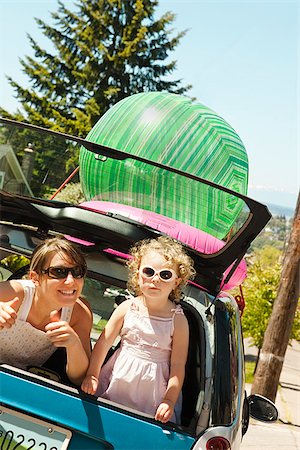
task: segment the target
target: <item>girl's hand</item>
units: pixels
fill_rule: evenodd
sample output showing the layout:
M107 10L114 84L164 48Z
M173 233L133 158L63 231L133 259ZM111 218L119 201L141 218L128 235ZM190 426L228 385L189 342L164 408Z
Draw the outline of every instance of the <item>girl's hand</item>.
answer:
M155 419L164 423L168 422L171 418L174 412L174 404L172 401L168 400L163 400L160 405L159 405L155 414Z
M14 324L17 317L17 314L14 308L18 305L19 299L18 297L13 298L15 299L5 302L0 302L0 330L4 328L9 328Z
M64 321L60 321L59 315L57 311L52 311L50 315L51 322L45 326L46 333L51 342L57 347L64 347L69 348L79 344L81 344L79 337L72 327L70 326L68 322Z
M96 391L98 387L99 382L98 378L92 375L87 375L82 383L81 388L82 390L88 394L92 394L91 395L95 394Z

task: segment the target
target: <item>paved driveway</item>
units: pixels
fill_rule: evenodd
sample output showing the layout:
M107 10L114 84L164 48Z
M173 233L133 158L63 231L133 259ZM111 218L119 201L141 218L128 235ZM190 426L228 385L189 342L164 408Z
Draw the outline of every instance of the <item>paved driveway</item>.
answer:
M280 383L278 389L275 403L279 412L279 420L275 423L266 424L251 419L249 428L242 442L241 450L300 450L300 343L296 341L292 341L292 345L288 346L280 378ZM245 353L246 357L257 355L257 349L249 346L249 340L245 338ZM248 394L251 390L251 385L247 385L246 387Z

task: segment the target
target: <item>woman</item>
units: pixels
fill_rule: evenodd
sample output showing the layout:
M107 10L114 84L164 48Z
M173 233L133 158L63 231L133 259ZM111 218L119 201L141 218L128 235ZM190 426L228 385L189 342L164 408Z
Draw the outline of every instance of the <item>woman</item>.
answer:
M42 366L58 347L64 347L66 351L66 373L69 379L73 384L80 385L87 370L91 351L90 342L90 333L92 325L92 313L87 303L80 298L84 283L84 279L86 272L86 264L83 255L71 242L63 238L56 237L46 240L35 249L32 256L29 272L29 280L13 280L0 283L0 331L1 347L0 362L12 365L26 370L28 366Z

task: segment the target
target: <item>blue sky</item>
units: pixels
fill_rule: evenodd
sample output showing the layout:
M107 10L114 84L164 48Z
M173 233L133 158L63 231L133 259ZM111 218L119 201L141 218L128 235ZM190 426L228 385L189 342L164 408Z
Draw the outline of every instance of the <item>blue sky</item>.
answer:
M189 30L171 57L177 60L176 78L182 78L185 84L193 84L191 93L200 102L216 111L237 131L245 145L249 159L249 195L261 201L295 207L300 182L299 121L299 2L295 0L269 1L265 0L207 1L197 0L160 0L157 16L168 10L177 14L173 27L175 31ZM0 76L0 105L13 113L18 105L12 89L5 78L5 73L25 87L28 78L22 73L19 58L33 54L26 33L30 34L43 48L47 48L48 42L36 25L34 17L40 18L51 24L50 12L57 11L57 0L0 0L0 53L1 57ZM66 5L73 10L73 2L65 1Z

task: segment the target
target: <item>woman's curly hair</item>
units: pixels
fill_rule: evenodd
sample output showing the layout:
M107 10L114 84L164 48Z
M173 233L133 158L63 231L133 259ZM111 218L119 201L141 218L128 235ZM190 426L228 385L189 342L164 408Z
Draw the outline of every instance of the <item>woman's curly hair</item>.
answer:
M127 263L129 270L128 280L127 285L128 289L136 295L140 295L141 291L139 285L139 277L138 270L139 270L142 258L150 251L156 251L167 260L166 266L176 265L178 276L182 279L178 285L169 295L170 300L175 301L179 301L181 296L182 288L187 284L188 280L193 279L196 273L193 266L194 264L193 259L189 257L180 243L174 239L165 236L161 236L155 239L146 239L138 242L131 248L129 253L132 257Z

